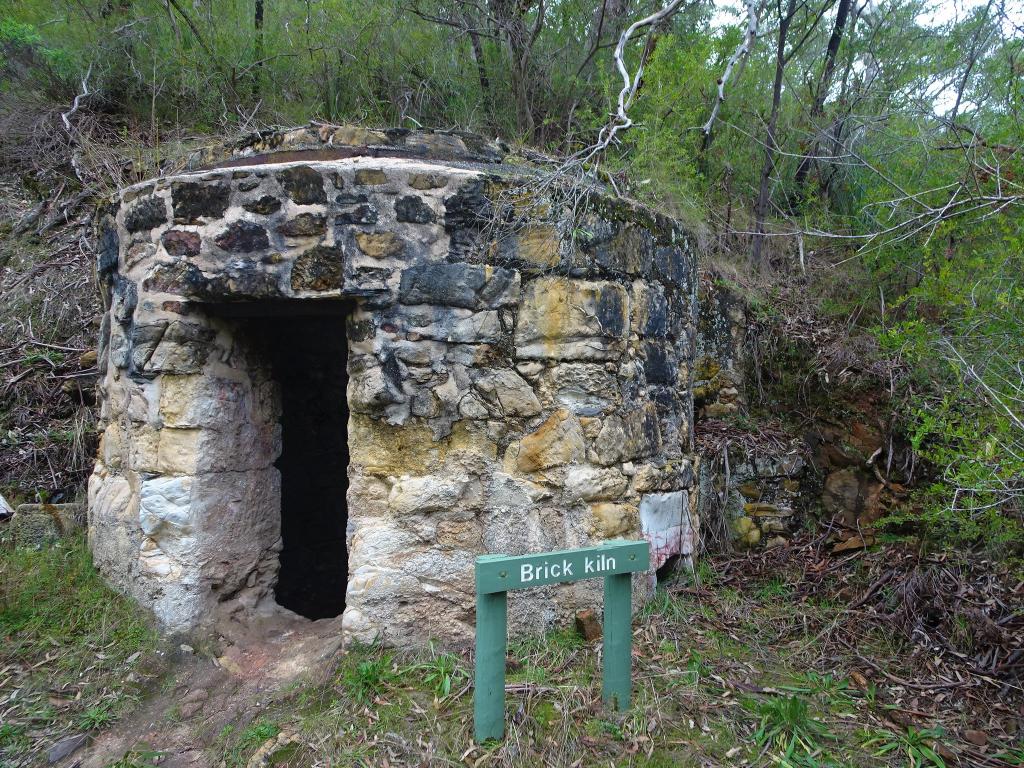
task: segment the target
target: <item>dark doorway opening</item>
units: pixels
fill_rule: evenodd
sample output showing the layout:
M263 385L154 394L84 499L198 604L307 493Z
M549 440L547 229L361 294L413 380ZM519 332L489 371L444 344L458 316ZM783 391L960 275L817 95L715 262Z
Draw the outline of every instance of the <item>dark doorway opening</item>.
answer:
M281 530L283 545L275 597L280 605L310 619L336 617L344 610L348 571L346 542L348 469L347 347L344 305L335 305L332 312L324 305L316 315L295 315L290 312L252 320L253 338L262 349L281 396L282 453L275 465L281 473Z

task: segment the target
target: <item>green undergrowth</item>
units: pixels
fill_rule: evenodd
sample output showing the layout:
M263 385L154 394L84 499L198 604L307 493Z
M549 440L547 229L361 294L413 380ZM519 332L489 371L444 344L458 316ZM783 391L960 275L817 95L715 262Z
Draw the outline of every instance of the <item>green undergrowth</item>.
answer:
M252 764L284 766L365 766L392 765L699 766L716 765L946 768L977 756L961 737L966 729L988 727L989 751L1010 765L1020 764L1022 749L987 726L991 714L970 708L967 699L922 696L895 681L909 679L926 690L937 682L913 661L914 647L875 625L857 623L837 600L806 596L796 569L768 575L720 573L705 562L694 575L662 587L638 612L634 621L633 700L627 712L611 711L600 703L601 645L584 641L569 628L509 641L507 664L506 737L500 742L473 744L472 654L433 646L418 650L349 646L330 673L251 702L235 720L194 744L206 750L213 764L236 768ZM0 732L0 766L41 765L45 748L67 734L100 730L127 715L160 671L155 634L128 601L114 594L96 577L84 541L77 539L45 551L0 551L0 619L2 687L8 706ZM165 757L140 743L108 768L150 768ZM995 695L982 686L970 701L983 702ZM186 725L169 709L167 724Z
M64 735L98 730L112 723L140 697L145 680L156 672L156 633L132 602L110 590L95 572L85 540L79 536L43 550L0 548L0 696L8 702L0 732L0 766L10 767L34 764L42 750Z
M600 703L601 643L586 643L570 629L510 641L507 660L506 739L474 746L471 654L443 652L434 647L416 651L369 646L349 647L326 684L301 687L257 716L269 734L287 736L269 757L269 765L380 765L385 755L391 765L697 766L734 765L799 767L914 766L939 768L956 764L940 757L958 749L957 733L971 726L969 715L954 707L939 708L911 728L900 724L907 693L858 658L858 654L904 673L909 648L868 628L851 650L826 640L841 612L833 602L796 597L792 582L773 577L741 591L721 583L705 565L702 586L682 582L660 590L639 612L634 625L634 697L628 712L612 712ZM228 732L213 757L240 766L255 751L250 728Z

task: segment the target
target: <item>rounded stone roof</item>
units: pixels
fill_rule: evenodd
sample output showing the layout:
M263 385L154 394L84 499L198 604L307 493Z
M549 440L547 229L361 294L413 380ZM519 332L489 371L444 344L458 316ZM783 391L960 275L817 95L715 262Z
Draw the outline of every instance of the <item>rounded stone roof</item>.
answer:
M341 126L315 122L301 127L261 131L233 141L199 150L189 157L187 169L191 171L301 161L323 161L359 157L395 157L459 163L494 165L504 161L509 148L471 132L422 129L414 130L397 128L375 129L349 125Z

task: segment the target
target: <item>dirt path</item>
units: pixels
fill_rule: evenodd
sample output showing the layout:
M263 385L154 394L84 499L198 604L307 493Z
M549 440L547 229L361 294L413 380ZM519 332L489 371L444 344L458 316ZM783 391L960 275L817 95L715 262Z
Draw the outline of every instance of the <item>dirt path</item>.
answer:
M211 751L227 726L242 727L254 721L267 706L284 696L300 681L316 683L316 676L329 673L332 658L341 653L340 618L313 622L280 616L243 629L236 626L222 641L219 655L181 648L182 657L169 678L136 711L59 764L68 768L105 768L128 754L160 753L162 768L214 768L222 762ZM258 754L249 761L251 765L260 765Z

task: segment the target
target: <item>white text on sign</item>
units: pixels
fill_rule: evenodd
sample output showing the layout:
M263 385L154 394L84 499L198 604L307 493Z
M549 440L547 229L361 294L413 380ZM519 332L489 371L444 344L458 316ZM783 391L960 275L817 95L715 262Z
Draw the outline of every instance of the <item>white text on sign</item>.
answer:
M566 559L560 561L543 563L538 565L524 564L520 565L520 582L525 583L537 580L546 580L562 578L569 579L577 578L579 574L574 573L574 567L578 564ZM597 576L616 568L616 558L603 554L588 556L583 559L583 575L590 575Z

